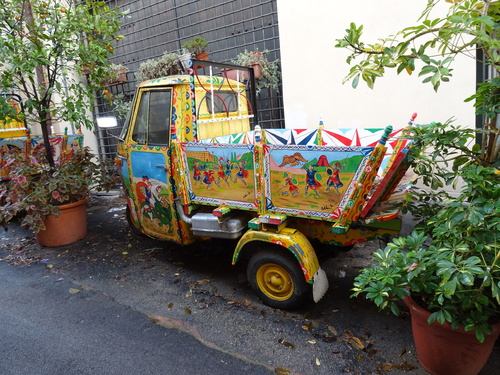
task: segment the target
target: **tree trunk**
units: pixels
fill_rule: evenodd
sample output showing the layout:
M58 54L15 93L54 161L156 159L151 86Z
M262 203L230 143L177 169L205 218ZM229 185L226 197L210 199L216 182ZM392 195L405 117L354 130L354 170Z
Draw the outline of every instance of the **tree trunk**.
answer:
M50 145L49 137L49 133L51 125L50 104L50 96L47 95L47 91L41 93L39 88L45 87L46 82L43 66L37 66L35 69L36 79L38 87L36 90L38 93L38 100L40 104L38 113L40 121L47 161L52 169L55 167L54 161ZM28 1L25 5L26 13L26 22L31 25L35 23L31 3Z

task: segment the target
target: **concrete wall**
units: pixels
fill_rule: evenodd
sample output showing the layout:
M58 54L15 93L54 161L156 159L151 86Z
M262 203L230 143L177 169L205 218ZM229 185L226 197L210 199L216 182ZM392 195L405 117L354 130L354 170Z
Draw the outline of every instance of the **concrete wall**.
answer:
M352 89L350 81L342 86L342 80L348 73L350 68L345 61L349 51L334 47L336 39L340 39L351 22L364 26L364 41L371 44L406 27L417 24L418 19L428 0L355 0L345 1L315 0L308 2L297 0L277 0L283 77L283 88L286 128L316 127L321 115L326 126L334 128L404 126L414 111L418 113L416 123L443 122L450 118L456 118L456 124L474 127L474 110L471 104L462 102L475 90L475 63L473 59L462 57L455 62L451 82L442 84L437 94L430 84L422 84L417 72L410 76L404 71L398 76L395 71L388 72L384 78L378 78L372 91L361 81L357 89ZM440 11L446 11L449 5L443 1Z

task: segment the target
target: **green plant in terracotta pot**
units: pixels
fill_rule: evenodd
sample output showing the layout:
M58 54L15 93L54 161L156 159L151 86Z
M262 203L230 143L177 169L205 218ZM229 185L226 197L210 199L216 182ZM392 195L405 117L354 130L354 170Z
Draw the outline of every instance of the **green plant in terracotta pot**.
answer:
M355 279L353 296L364 295L381 309L399 314L398 302L404 299L412 314L412 326L419 359L423 366L433 373L477 374L488 358L494 343L500 333L500 170L472 163L460 168L459 174L464 183L459 196L445 200L437 210L431 208L435 213L430 216L409 236L395 239L384 249L380 249L374 253L373 263L362 271ZM448 341L435 343L428 331L434 334L432 328L437 328L439 337L450 337ZM467 346L458 348L461 354L445 351L465 342ZM461 356L470 360L468 364L455 360ZM484 344L478 349L472 350L479 342ZM452 358L454 362L450 364L444 358ZM457 332L466 332L465 336Z
M22 227L33 230L36 234L47 230L47 218L58 217L65 206L86 200L92 191L107 191L117 184L116 173L113 172L115 168L112 164L103 162L96 162L95 157L87 146L80 149L72 150L65 152L55 167L51 167L43 151L38 155L36 160L22 152L8 155L5 159L10 168L10 180L0 185L0 199L3 203L0 207L0 222L6 230L9 222L20 217ZM67 224L63 230L69 231Z
M182 48L188 51L193 56L196 58L201 59L207 60L208 58L208 54L206 51L207 46L208 48L208 43L204 37L198 36L190 40L185 42L182 44Z
M494 342L500 331L500 245L500 173L496 168L473 164L460 168L460 176L465 183L458 197L448 199L409 236L395 239L384 248L374 253L374 263L363 270L356 278L354 286L354 297L363 294L380 308L399 314L398 301L410 296L420 306L429 312L428 323L450 324L452 329L462 328L466 331L471 331L481 343L486 339Z
M245 50L245 51L237 55L236 59L231 61L232 64L244 66L253 67L256 81L256 89L257 93L266 88L277 90L278 92L280 83L281 73L279 65L279 60L269 61L266 55L270 52L269 50L257 51L251 51Z
M497 34L500 22L500 2L482 1L450 1L449 10L445 17L432 19L431 14L438 2L430 1L420 18L421 24L407 28L395 35L372 44L365 44L361 39L363 27L351 24L344 38L337 40L337 47L346 48L352 52L347 61L354 64L344 82L351 80L354 88L362 81L370 87L391 68L411 72L422 62L419 75L436 90L450 80L453 60L459 53L479 49L495 75L478 87L477 91L464 101L474 101L476 113L484 115L483 129L474 129L454 125L450 122L411 127L413 142L418 144L410 155L413 168L426 188L413 192L413 201L406 208L421 221L410 236L396 239L374 254L373 264L361 271L354 284L354 296L364 295L381 309L399 313L399 301L405 300L410 307L416 347L421 364L434 374L477 374L483 366L500 331L500 195L500 131L498 127L498 115L500 111L500 54ZM487 348L474 349L468 343L460 354L445 354L444 349L457 346L458 340L455 336L444 344L432 345L429 336L417 334L416 328L431 329L429 327L446 328L450 334L469 333L475 343L486 342ZM425 316L425 323L417 323L417 316ZM482 359L475 356L482 352Z
M108 86L117 84L123 82L127 80L126 73L130 70L122 64L111 64L105 68L105 73L106 78L101 81L101 86Z

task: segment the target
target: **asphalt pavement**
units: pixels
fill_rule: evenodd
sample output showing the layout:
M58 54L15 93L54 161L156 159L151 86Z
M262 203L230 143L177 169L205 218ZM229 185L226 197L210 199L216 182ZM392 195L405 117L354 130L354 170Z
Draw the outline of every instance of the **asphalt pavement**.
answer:
M0 311L0 375L17 375L44 374L48 375L147 374L272 374L271 370L261 365L247 362L232 355L203 344L190 334L177 329L165 329L140 312L114 301L112 297L91 288L85 288L52 274L47 274L42 267L13 267L0 262L0 300L2 304Z
M35 243L33 235L14 224L0 236L0 375L165 374L408 374L419 375L428 373L418 364L411 334L411 323L408 314L397 317L380 313L368 302L361 298L349 298L353 280L359 269L368 263L372 252L382 245L377 242L357 245L351 252L336 254L322 263L329 279L330 289L321 301L297 311L283 311L270 308L256 298L246 280L244 264L231 266L231 244L215 241L208 241L185 247L137 236L132 233L126 222L123 202L113 195L91 197L89 203L88 236L78 243L58 248L43 248ZM497 374L500 367L500 348L496 347L481 375Z

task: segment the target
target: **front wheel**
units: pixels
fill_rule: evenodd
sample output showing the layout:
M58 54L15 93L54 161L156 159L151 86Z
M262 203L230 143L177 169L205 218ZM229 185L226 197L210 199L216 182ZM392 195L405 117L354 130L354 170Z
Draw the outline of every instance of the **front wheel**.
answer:
M141 230L135 223L132 217L132 213L128 205L127 204L126 211L126 218L129 225L132 230L133 233L139 236L146 237L146 236Z
M306 282L298 262L291 253L287 253L286 250L269 249L254 254L248 263L247 276L250 284L260 299L266 304L272 307L282 309L295 309L311 299L311 286Z

